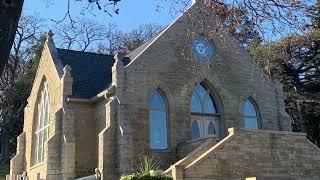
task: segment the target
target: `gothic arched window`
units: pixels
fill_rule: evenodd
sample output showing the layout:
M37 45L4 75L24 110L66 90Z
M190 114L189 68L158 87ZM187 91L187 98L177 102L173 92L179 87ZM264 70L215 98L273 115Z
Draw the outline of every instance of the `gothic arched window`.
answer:
M243 111L244 118L244 122L245 128L252 129L259 129L259 121L258 117L257 110L253 102L249 99L247 99L244 104Z
M217 119L216 117L217 113L214 100L213 99L210 93L210 91L201 84L198 84L195 89L195 90L192 95L190 108L191 114L192 139L196 139L203 136L213 135L216 134L215 124Z
M195 139L200 138L200 132L199 129L200 131L198 123L195 119L192 123L192 139Z
M167 137L167 115L168 111L166 102L164 98L159 91L155 91L152 95L149 102L149 122L150 142L150 148L153 149L166 149L168 148Z
M208 125L208 134L215 134L215 129L213 121L210 121Z
M44 82L43 88L41 91L39 100L37 106L36 105L37 111L37 121L35 135L35 153L34 160L35 164L40 163L44 161L44 143L48 140L49 130L49 121L50 113L49 115L50 103L48 90L48 86L47 82Z

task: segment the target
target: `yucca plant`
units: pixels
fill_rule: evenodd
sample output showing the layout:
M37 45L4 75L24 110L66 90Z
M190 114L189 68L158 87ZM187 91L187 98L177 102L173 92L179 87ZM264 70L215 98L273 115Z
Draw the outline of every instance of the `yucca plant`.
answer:
M159 162L154 160L150 157L149 156L145 156L144 155L143 160L141 160L140 166L139 170L140 168L140 173L143 174L147 175L148 174L152 175L157 173L159 170Z
M148 156L144 156L143 159L140 160L140 166L139 168L140 172L131 174L131 175L122 176L120 179L121 180L172 180L172 178L164 175L163 176L161 172L159 169L159 161L155 161L155 160Z

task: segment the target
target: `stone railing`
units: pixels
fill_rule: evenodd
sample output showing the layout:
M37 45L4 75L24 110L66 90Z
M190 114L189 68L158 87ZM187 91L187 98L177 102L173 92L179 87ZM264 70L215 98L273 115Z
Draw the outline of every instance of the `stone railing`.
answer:
M218 179L251 179L272 179L319 179L320 175L320 149L306 139L306 134L281 131L242 129L230 128L228 136L215 144L206 143L203 147L199 147L191 153L185 158L176 163L163 173L170 176L175 180L196 179L208 179L208 177Z

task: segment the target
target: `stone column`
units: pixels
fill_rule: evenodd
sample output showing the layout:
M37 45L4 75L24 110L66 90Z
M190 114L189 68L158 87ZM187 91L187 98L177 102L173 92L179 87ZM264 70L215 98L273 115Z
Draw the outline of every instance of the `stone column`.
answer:
M60 169L61 171L61 161L60 156L61 158L62 136L62 125L63 113L63 109L61 108L60 110L55 113L54 121L56 121L52 124L54 124L53 132L52 136L49 136L49 138L45 147L47 154L46 152L47 158L47 180L58 180L62 179Z
M67 100L68 96L72 95L72 92L73 78L71 75L71 67L68 65L66 65L63 70L64 72L63 76L61 79L62 86L63 90L63 108L61 135L61 168L62 180L70 180L75 178L75 142L74 121L74 112L72 108L67 104Z
M132 140L133 136L132 134L133 130L132 129L131 122L127 119L126 114L128 104L127 100L126 91L126 76L125 67L123 63L123 54L118 54L114 57L116 61L112 68L112 85L116 86L116 91L114 96L118 103L117 110L117 126L117 147L118 145L117 154L117 166L119 175L123 175L125 174L132 173L133 169L132 166L132 159L134 159L134 153L132 149L133 147Z
M184 166L182 165L176 165L172 166L172 176L173 180L183 180L184 178Z
M116 121L116 117L117 113L116 111L118 104L116 99L114 99L109 102L108 102L105 107L106 107L106 121L105 128L99 133L98 158L98 166L99 170L102 174L101 179L104 180L115 179L119 179L116 166L117 162L115 161L117 160L116 156L117 152L116 141L116 127L117 129Z

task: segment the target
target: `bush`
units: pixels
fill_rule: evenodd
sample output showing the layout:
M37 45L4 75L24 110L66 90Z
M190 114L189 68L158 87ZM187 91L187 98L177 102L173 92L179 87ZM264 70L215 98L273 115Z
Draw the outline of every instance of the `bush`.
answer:
M3 165L1 166L0 164L0 178L1 180L6 178L5 177L5 176L10 173L9 166L10 165Z
M138 174L129 175L121 177L121 180L172 180L172 178L167 176L159 175L146 174L142 174L136 173Z
M141 159L140 167L140 171L139 173L135 173L131 175L123 176L119 179L122 180L172 180L172 178L167 176L162 175L162 174L159 170L159 163L151 158L147 156L145 156L142 161Z

